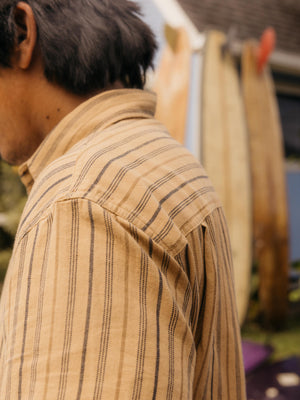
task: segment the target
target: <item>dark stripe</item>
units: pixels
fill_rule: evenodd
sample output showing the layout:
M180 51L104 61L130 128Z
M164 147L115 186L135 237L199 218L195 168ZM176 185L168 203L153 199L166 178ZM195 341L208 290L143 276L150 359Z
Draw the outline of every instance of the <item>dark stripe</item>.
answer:
M210 317L209 324L206 322L208 322L205 318L206 325L206 329L208 338L212 338L214 316L213 313ZM212 251L211 244L213 241L212 233L209 229L206 233L206 236L210 236L205 238L205 247L209 245L210 251ZM207 291L208 291L207 285L206 283L203 302L201 308L207 317L206 302L206 298L208 295ZM197 389L200 383L201 378L203 377L204 363L200 367L199 375L196 381L195 388ZM209 352L211 351L211 343L207 343L207 345L205 349L205 353L203 355L203 360L207 360ZM213 284L209 289L214 291L210 295L211 299L215 299L217 294L217 285ZM214 264L209 266L212 271L216 274L216 268L219 268ZM205 220L208 226L210 224L210 219L208 216ZM216 276L215 275L214 279L216 283ZM207 252L207 247L206 249ZM213 257L212 258L213 261Z
M161 273L159 270L159 286L158 299L157 306L156 315L157 343L156 364L155 372L155 376L154 387L153 393L152 400L155 400L157 392L158 380L159 375L160 355L160 311L162 298L163 286Z
M212 373L211 368L211 363L209 363L207 370L205 383L204 386L201 391L202 394L201 399L203 398L203 399L207 398L211 399L211 394L210 394L209 398L207 392L210 387L209 383L211 378ZM228 397L227 400L229 400Z
M227 324L231 324L228 313L228 309L227 298L226 294L228 290L229 279L220 279L220 270L224 271L225 267L229 265L228 262L228 254L225 254L227 249L224 249L224 240L226 240L226 236L224 236L224 232L219 237L218 243L215 235L221 233L215 231L215 227L213 223L212 217L208 217L209 226L211 231L212 241L215 247L218 245L217 249L220 249L221 254L218 255L218 260L222 260L222 265L218 265L217 271L218 277L220 295L223 294L221 306L224 306L219 310L219 314L221 314L222 309L225 313ZM230 343L231 339L227 330L226 339L226 367L228 368L230 365L229 358L231 354ZM230 386L231 379L231 375L227 373L226 377L227 381L227 398L229 399L232 394L234 394L230 392L231 384ZM220 216L218 212L216 209L216 215ZM222 283L222 289L220 286ZM221 223L221 219L219 222Z
M2 353L4 345L3 347L4 340L4 337L2 337L0 349L0 358L2 361Z
M139 241L139 237L138 234L137 229L134 225L130 224L130 234L136 242L138 245Z
M233 281L232 273L233 273L231 252L229 252L230 246L228 242L229 238L225 218L221 208L216 211L220 218L220 225L222 232L223 237L221 249L224 258L223 259L228 261L227 270L228 276L226 280L229 286L229 294L230 308L232 315L232 321L228 323L234 325L234 335L235 357L236 379L235 383L237 399L241 399L244 398L244 392L243 390L244 386L242 383L241 368L240 357L241 357L239 345L240 339L237 332L241 331L238 324L238 319L236 303Z
M182 272L186 274L187 270L186 272L186 263L183 261L182 256L182 252L178 254L175 257L175 259L181 268ZM181 277L181 274L180 275Z
M167 273L169 266L170 262L170 258L169 254L165 251L163 255L162 261L162 265L161 269L164 274L168 274Z
M53 297L51 311L49 306L49 314L51 313L51 320L50 325L49 339L47 351L45 350L46 371L45 372L45 381L44 390L42 398L44 399L47 397L48 389L50 378L50 369L51 359L53 347L53 341L54 333L53 335L55 324L55 312L57 301L58 272L58 268L54 268L54 280L52 281ZM60 240L61 240L58 235L54 235L55 245L56 250L54 256L54 265L59 265L59 252L58 252ZM49 219L53 225L53 214L50 214ZM50 237L52 232L52 227L51 226Z
M227 330L226 339L226 367L227 369L230 365L229 360L229 356L230 348L229 343L231 338L230 338ZM224 295L222 301L223 307L224 313L225 311L226 319L227 323L229 324L228 312L227 297ZM228 373L226 377L227 379L227 398L230 399L230 381L231 379L229 374ZM223 295L226 291L226 283L223 279ZM220 286L219 287L221 290Z
M198 318L198 311L199 313L198 306L198 293L197 280L195 279L192 290L192 306L191 308L189 321L193 334L195 334L195 328Z
M215 375L214 371L215 357L215 353L214 348L215 350L215 345L213 341L212 351L212 355L211 368L212 372L211 377L211 389L210 387L211 393L211 398L214 399L215 399L214 392L214 387ZM230 399L230 397L227 398Z
M183 398L183 390L184 370L184 361L185 363L184 356L184 345L188 332L188 323L185 317L185 322L186 326L181 348L181 362L180 366L181 374L181 387L180 392L181 390L180 398ZM189 281L188 280L186 288L183 302L181 310L182 310L182 314L185 316L189 302L190 298L191 290L191 286ZM181 253L176 256L176 260L181 267L182 271L184 271L185 267L181 257ZM187 377L189 381L189 376L187 376Z
M193 374L192 373L192 367L193 361L195 357L196 351L195 347L195 343L193 341L191 348L188 359L188 371L187 375L188 379L188 395L187 397L188 399L193 397L193 395L191 396L190 397L191 389L194 390L191 387L192 383L192 379L191 378Z
M188 245L186 245L185 250L185 257L186 273L189 281L191 281L191 273L190 269L189 254L189 249Z
M152 258L153 250L153 241L150 237L149 239L149 257Z
M226 258L224 258L225 264L227 267L227 271L229 275L233 274L233 262L232 257L231 248L227 226L225 219L225 217L222 211L222 209L218 208L220 209L216 209L215 213L219 216L220 226L220 227L222 231L221 238L225 239L221 241L223 249L222 248L224 256L226 255ZM233 284L233 280L231 280L231 285L233 291L234 289Z
M221 320L222 322L221 305L221 296L219 296L219 309L218 318L217 322L218 322L216 338L217 342L217 350L219 355L218 360L218 388L218 398L222 397L223 390L222 379L222 362L223 350L221 341L222 337L221 338L222 332L222 325Z
M49 218L47 222L47 226L46 241L45 248L41 270L41 275L39 289L38 302L38 306L36 320L36 326L34 344L32 366L31 366L30 389L30 393L29 398L33 398L35 388L37 372L37 368L39 353L40 338L42 325L43 313L43 307L44 293L46 278L47 267L49 259L49 253L48 255L49 246L50 232L50 228L51 224Z
M182 274L182 271L179 267L177 273L175 280L174 286L175 294L175 299L177 303L178 300L178 291L177 289L180 278Z
M176 326L178 321L179 313L178 309L174 301L173 300L172 312L169 324L168 331L168 341L169 363L168 385L167 392L167 400L171 400L173 399L173 395L175 379L175 366L174 343L174 338Z
M101 333L99 354L98 358L96 380L94 392L94 398L101 398L104 384L104 379L106 367L106 363L110 331L112 307L112 294L113 276L114 254L114 236L111 217L105 210L104 212L104 218L106 233L105 279L104 307Z
M24 358L25 345L26 341L27 329L28 322L29 304L31 285L33 262L37 238L39 230L39 226L37 226L36 232L35 234L33 246L31 254L29 269L27 283L27 288L25 312L24 323L24 327L22 345L21 355L20 360L19 375L18 396L18 400L22 400L22 378Z
M108 162L106 164L102 169L101 171L90 187L84 195L85 198L94 188L99 182L109 167L111 165L117 160L119 160L123 158L131 153L140 149L148 145L161 140L171 140L169 139L171 138L162 136L162 137L155 138L143 143L140 145L125 152L120 155L113 158Z
M223 271L225 266L227 263L225 251L223 247L225 236L219 236L219 240L218 242L216 236L219 232L215 232L215 227L213 223L212 217L207 218L209 228L210 228L212 240L213 244L216 249L220 249L221 254L218 254L218 260L222 260L222 265L217 265L217 270L219 293L219 298L222 293L222 303L219 299L219 306L220 308L218 314L223 316L223 311L225 314L225 319L228 325L229 323L227 297L225 294L227 293L226 286L229 282L229 281L220 278L220 271ZM230 343L231 339L227 330L226 338L226 348L221 350L226 350L226 369L230 366L229 360L230 352ZM230 374L226 374L227 384L227 398L230 399L230 396L234 394L230 392L231 385L230 384L231 378ZM218 213L216 209L216 215Z
M68 296L67 299L67 308L65 314L65 327L63 349L61 361L61 368L58 392L58 399L64 399L67 385L70 351L72 336L73 322L74 316L77 281L78 255L79 231L79 218L78 201L77 199L71 202L72 212L71 241L70 245L69 268Z
M118 377L116 387L115 400L119 400L121 386L121 382L123 374L123 370L125 354L125 345L127 333L128 323L129 322L128 315L128 306L129 302L128 289L129 265L129 256L130 252L129 247L129 240L126 232L125 234L125 261L124 265L125 271L124 270L125 275L124 284L124 307L123 318L122 335L120 355L120 362L119 366Z
M202 334L203 334L202 330L204 325L204 320L205 314L207 286L207 281L206 274L204 274L203 279L203 288L201 301L199 314L198 318L198 322L195 335L195 344L197 350L202 340ZM203 258L205 261L205 256L206 252L204 252L203 254ZM206 268L206 267L207 266L203 267Z
M141 249L141 260L140 264L141 268L140 272L139 293L140 314L139 333L139 337L137 355L135 375L132 398L134 400L140 400L142 396L140 396L143 379L145 356L146 339L147 331L147 304L146 302L147 298L146 294L147 290L148 266L148 260L145 254Z
M182 311L185 316L187 309L190 299L191 295L191 289L190 282L188 282L187 285L185 292L183 305L182 306Z
M184 399L183 394L183 389L184 371L185 368L184 363L184 357L183 353L184 353L185 342L187 335L188 331L188 327L186 324L185 330L181 343L181 352L180 371L180 394L179 399Z
M199 308L199 303L201 291L202 278L203 274L204 262L202 250L203 242L203 238L201 234L201 227L198 226L194 231L190 233L191 241L192 242L191 249L193 260L193 264L196 268L193 268L195 276L194 275L193 290L193 301L192 299L193 306L191 307L190 318L190 323L191 327L194 337L195 342L195 346L197 346L196 341L196 337L198 321L200 309Z
M10 400L11 396L11 379L12 365L12 361L14 357L14 351L16 339L16 328L18 321L18 317L20 298L21 287L23 279L24 268L25 262L25 257L28 240L28 236L26 235L21 243L19 265L14 265L18 270L18 278L17 283L15 303L14 310L13 324L11 345L10 348L10 352L7 370L6 389L6 394L5 399Z
M88 296L88 300L86 314L85 332L84 337L83 348L82 353L80 374L78 391L77 394L77 400L81 398L82 389L84 377L87 346L89 329L90 321L91 308L92 298L93 282L94 262L95 233L95 227L92 210L91 203L92 202L88 202L88 209L91 228L90 245L89 269L89 279Z

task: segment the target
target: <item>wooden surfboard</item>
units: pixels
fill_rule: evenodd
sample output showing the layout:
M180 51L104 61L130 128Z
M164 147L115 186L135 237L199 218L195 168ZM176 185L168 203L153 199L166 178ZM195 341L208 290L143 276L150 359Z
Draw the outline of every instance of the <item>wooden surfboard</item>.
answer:
M250 41L244 44L242 59L242 72L243 92L249 136L253 195L253 218L254 256L258 265L259 275L259 297L261 310L265 324L271 327L280 327L285 319L287 307L288 271L289 252L288 247L288 221L287 200L281 127L273 82L269 68L265 67L261 74L258 74L256 56L257 43Z
M222 52L222 47L226 40L225 34L213 31L208 33L204 56L202 91L202 161L223 205L228 224L231 241L236 292L238 311L240 323L244 321L247 311L250 293L250 279L252 262L251 245L252 234L251 229L251 185L249 165L248 143L244 112L238 72L233 59L228 52Z
M187 114L190 74L191 54L192 52L188 34L184 28L172 28L166 25L165 34L167 41L162 56L161 61L156 73L153 90L157 93L157 103L156 118L166 126L173 137L184 145Z

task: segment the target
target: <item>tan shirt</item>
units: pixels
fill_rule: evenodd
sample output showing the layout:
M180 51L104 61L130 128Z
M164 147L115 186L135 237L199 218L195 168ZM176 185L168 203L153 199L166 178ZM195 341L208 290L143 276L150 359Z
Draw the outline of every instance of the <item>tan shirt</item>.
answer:
M188 151L171 138L162 125L154 119L155 96L147 92L126 89L102 93L84 103L61 121L26 164L21 167L22 178L30 194L22 216L1 299L0 314L0 400L157 399L205 399L224 400L245 399L244 377L232 274L232 268L226 224L218 199L204 170Z

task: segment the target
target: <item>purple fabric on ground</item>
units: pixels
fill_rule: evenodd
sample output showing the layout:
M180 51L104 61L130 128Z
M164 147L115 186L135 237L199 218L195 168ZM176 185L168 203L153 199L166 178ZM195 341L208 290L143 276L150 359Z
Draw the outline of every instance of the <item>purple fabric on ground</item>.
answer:
M269 345L263 345L248 341L243 341L242 344L242 348L244 360L244 364L246 373L247 374L257 368L269 358L273 351L272 347Z
M300 357L293 357L283 361L272 363L268 362L268 363L260 367L248 375L247 376L247 396L248 400L267 400L272 398L274 400L300 400ZM291 373L293 377L298 377L298 383L284 386L280 385L280 377L289 376Z

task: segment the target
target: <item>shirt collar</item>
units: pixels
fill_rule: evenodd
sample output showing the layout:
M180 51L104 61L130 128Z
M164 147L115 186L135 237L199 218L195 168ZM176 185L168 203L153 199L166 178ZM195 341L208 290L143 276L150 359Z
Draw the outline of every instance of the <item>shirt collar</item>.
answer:
M65 117L58 124L43 141L31 158L19 167L19 172L21 179L29 193L34 182L45 167L53 161L63 155L82 139L97 129L97 131L104 129L119 121L130 118L153 118L155 112L156 102L156 98L154 93L148 91L135 89L122 89L104 92L84 102Z

